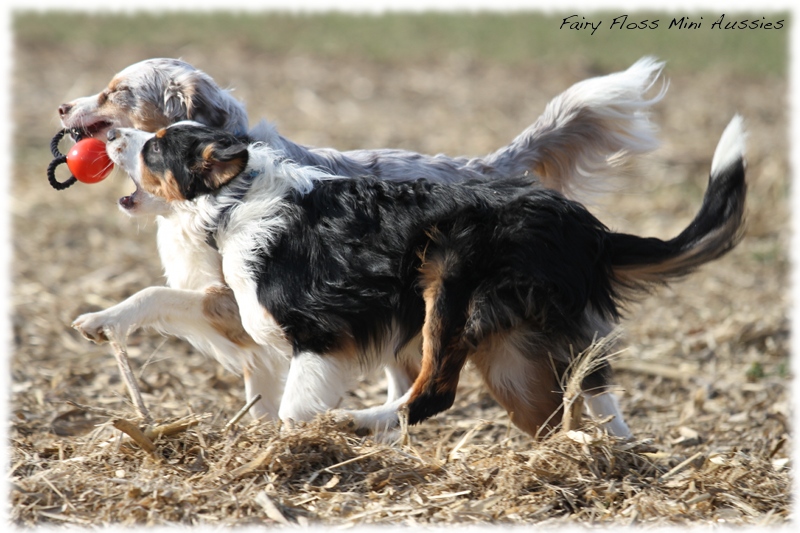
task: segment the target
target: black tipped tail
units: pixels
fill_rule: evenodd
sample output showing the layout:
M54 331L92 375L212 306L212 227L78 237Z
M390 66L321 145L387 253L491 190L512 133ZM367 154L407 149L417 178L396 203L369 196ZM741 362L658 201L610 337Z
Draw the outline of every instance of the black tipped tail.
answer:
M698 267L722 256L736 246L743 236L745 197L746 193L744 149L745 136L741 117L735 116L724 132L714 154L708 187L701 208L691 223L676 237L667 241L624 234L613 234L612 239L614 253L612 261L615 276L622 285L632 288L638 288L655 283L663 283L690 273Z

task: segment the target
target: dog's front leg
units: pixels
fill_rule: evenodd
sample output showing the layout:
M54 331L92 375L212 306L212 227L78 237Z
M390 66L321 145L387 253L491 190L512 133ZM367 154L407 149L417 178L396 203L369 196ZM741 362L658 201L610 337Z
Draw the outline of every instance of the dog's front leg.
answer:
M182 330L181 326L193 323L205 322L202 311L206 292L176 289L164 287L148 287L125 300L103 311L84 314L75 319L72 326L88 339L100 344L109 341L109 337L123 340L134 330L141 327L155 327L161 330L169 330L171 326L177 330ZM167 332L180 335L182 331Z
M346 392L353 385L359 369L357 358L337 353L327 354L319 354L311 352L302 352L293 356L288 374L279 412L280 419L287 423L307 421L317 415L337 407Z

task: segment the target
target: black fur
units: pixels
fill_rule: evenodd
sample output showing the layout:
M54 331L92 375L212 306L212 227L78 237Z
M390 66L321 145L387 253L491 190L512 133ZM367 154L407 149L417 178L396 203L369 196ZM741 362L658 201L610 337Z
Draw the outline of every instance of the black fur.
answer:
M545 335L573 336L581 326L581 317L588 304L609 318L617 317L610 276L610 258L605 227L585 209L553 192L534 189L527 178L445 185L421 181L401 184L363 178L320 182L309 195L289 198L285 215L289 222L279 241L255 267L258 276L259 300L283 326L298 351L326 353L352 338L364 352L384 342L393 318L399 326L405 343L419 333L425 316L418 277L423 255L451 254L458 259L448 265L447 278L464 296L461 306L475 304L463 327L466 342L476 346L485 335L504 329L523 319Z
M470 181L454 185L435 184L424 181L388 182L369 177L319 181L309 194L290 193L279 216L287 222L272 246L260 252L252 266L261 305L274 317L297 352L313 352L321 356L354 345L363 358L375 349L398 337L395 353L422 331L426 320L434 322L437 337L424 383L417 382L409 406L409 421L415 423L448 408L453 402L459 372L470 352L491 335L513 330L526 332L530 358L551 358L553 370L560 376L566 369L571 356L587 348L598 333L604 335L620 315L620 307L632 291L682 275L730 250L741 236L745 187L742 161L713 176L701 210L686 230L669 241L611 232L582 205L555 192L535 187L535 181L528 177ZM163 148L177 152L160 160L183 170L198 145L231 141L232 151L242 151L226 134L205 129L172 127L161 140ZM213 192L200 174L189 171L181 177L184 189L195 194ZM606 387L609 367L603 365L584 379L584 387ZM424 292L432 289L432 311L426 316ZM393 326L400 332L391 338Z
M142 148L141 155L144 164L153 172L159 175L164 175L168 172L172 174L183 197L189 201L200 195L214 193L219 187L211 181L210 176L216 169L209 164L212 160L217 163L223 163L236 159L240 172L246 166L248 158L247 149L249 137L233 135L224 130L212 129L204 127L189 127L190 135L166 135L164 129L146 142ZM213 145L213 158L206 157L205 151Z

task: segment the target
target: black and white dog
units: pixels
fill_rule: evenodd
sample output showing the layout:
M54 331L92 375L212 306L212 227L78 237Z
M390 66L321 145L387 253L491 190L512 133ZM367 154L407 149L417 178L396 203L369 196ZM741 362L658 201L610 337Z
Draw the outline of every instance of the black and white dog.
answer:
M624 71L584 80L571 86L549 103L540 117L508 144L485 156L473 158L425 155L402 150L388 149L346 151L302 146L280 135L272 125L263 121L248 131L248 113L243 105L205 73L178 59L158 58L138 62L118 72L101 92L62 104L58 110L63 125L84 137L91 136L105 141L109 129L129 127L151 132L188 119L266 143L300 165L317 167L335 175L355 177L370 175L389 182L423 177L433 182L453 183L476 177L516 176L529 172L538 178L531 185L556 190L575 197L576 190L604 188L607 177L628 157L652 150L657 144L648 110L663 96L666 85L655 91L663 65L652 58L643 58ZM221 257L206 241L193 242L184 231L185 213L141 189L119 201L120 208L129 216L156 216L158 248L169 288L186 297L194 295L193 320L181 321L182 314L161 313L164 319L148 325L188 340L201 351L212 356L230 370L243 375L247 399L262 396L251 411L256 417L276 418L288 369L287 361L271 357L269 348L254 342L240 324L237 303L221 275ZM419 352L414 345L408 349L417 353L386 366L388 402L406 393L418 372ZM117 308L116 312L132 317L133 311ZM146 324L129 321L131 329ZM167 294L167 287L152 290ZM133 299L129 303L137 306L141 300Z
M554 191L536 187L533 176L519 175L501 179L475 179L453 185L421 180L401 182L341 177L287 160L283 153L263 143L247 143L229 133L194 123L178 123L154 134L128 128L109 131L107 150L113 161L131 176L138 189L163 200L184 216L184 233L199 242L214 242L221 255L224 278L237 300L243 326L249 337L291 364L279 411L280 419L301 421L335 408L361 369L394 362L411 343L422 342L421 371L409 391L395 401L372 409L340 413L353 418L357 426L377 430L397 425L399 409L407 409L409 423L417 423L452 406L461 369L470 358L490 390L518 427L534 436L551 425L562 404L561 378L574 356L611 331L626 300L655 284L667 283L728 252L741 238L745 204L744 135L739 116L724 131L713 159L707 192L696 218L677 237L666 241L610 231L580 204ZM185 303L153 292L144 295L135 317L116 313L96 314L78 325L86 336L100 339L108 328L125 331L128 324L159 320L158 313L181 313ZM582 388L592 411L614 416L607 427L613 435L631 435L616 405L606 393L611 372L606 362L583 379Z

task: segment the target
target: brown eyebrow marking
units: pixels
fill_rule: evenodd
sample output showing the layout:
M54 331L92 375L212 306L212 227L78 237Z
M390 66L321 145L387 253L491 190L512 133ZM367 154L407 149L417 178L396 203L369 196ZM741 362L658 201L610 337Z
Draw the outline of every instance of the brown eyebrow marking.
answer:
M111 81L110 81L108 86L107 89L109 92L116 90L118 86L122 83L122 79L114 77Z
M108 100L109 89L104 90L98 94L97 100L98 102L98 106L101 106L105 104Z
M185 200L185 199L178 186L177 181L171 171L167 170L163 175L151 170L142 158L141 163L141 185L144 190L149 193L162 198L168 201Z

